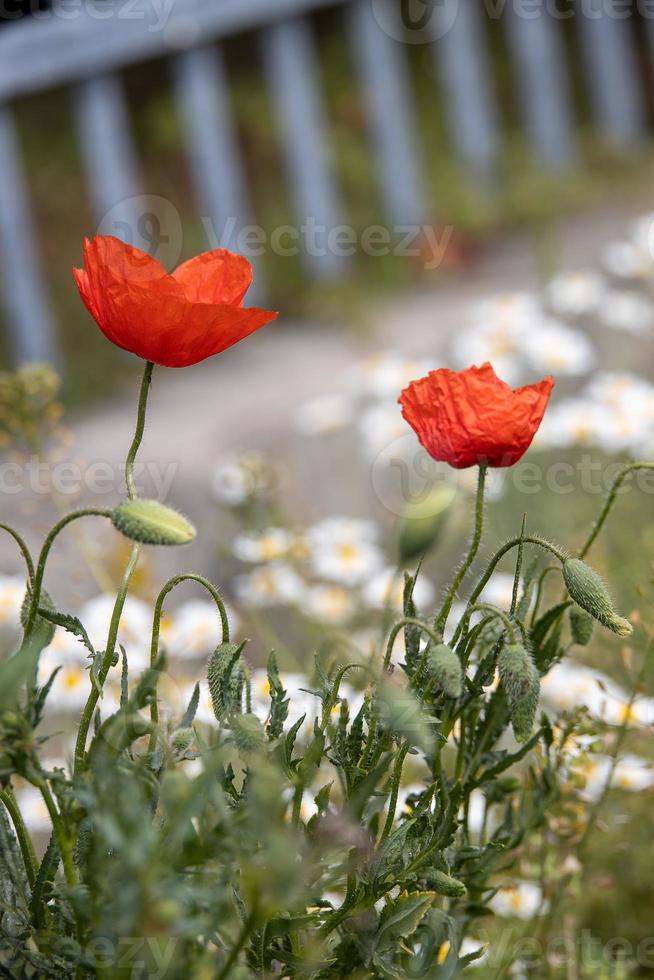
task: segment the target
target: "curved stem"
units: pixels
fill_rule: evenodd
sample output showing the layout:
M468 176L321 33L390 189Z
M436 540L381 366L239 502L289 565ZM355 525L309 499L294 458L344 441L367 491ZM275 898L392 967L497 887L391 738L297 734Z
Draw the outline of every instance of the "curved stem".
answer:
M562 550L541 537L533 535L526 535L511 539L498 550L491 559L485 572L480 579L470 596L468 604L468 608L475 603L496 569L501 560L512 548L519 547L522 543L535 545L551 553L563 564L567 557Z
M451 608L462 582L473 563L477 554L483 533L484 501L485 482L487 470L486 465L480 465L479 470L475 512L475 526L473 538L469 552L454 579L435 623L435 629L442 633L446 625Z
M0 530L4 530L12 537L19 548L26 565L29 583L32 583L34 576L34 567L32 558L29 550L26 544L20 534L14 530L11 526L4 523L0 523Z
M463 616L452 638L450 645L454 648L458 641L463 631L467 631L467 627L471 616L477 611L489 613L489 619L496 618L500 619L506 628L511 643L515 643L515 627L516 623L520 627L516 620L512 620L506 613L488 603L476 603L467 607Z
M402 629L408 626L413 626L423 631L435 645L439 645L443 641L435 630L420 620L410 617L405 617L396 623L390 633L388 638L386 651L383 664L383 669L387 672L390 663L393 647L398 635Z
M164 585L159 594L155 603L150 653L150 668L154 666L158 652L161 621L164 601L168 594L178 585L186 581L193 581L199 583L209 592L217 607L221 622L222 632L222 643L230 643L229 623L224 603L218 590L208 579L197 573L185 573L173 577ZM158 725L158 703L155 691L151 705L151 720L154 725ZM151 738L151 750L156 737L154 732Z
M32 841L23 819L19 806L11 786L7 786L0 796L0 800L4 805L12 821L23 859L30 889L33 889L36 878L36 870L38 866L38 861Z
M98 676L99 686L101 690L111 667L117 643L119 625L132 576L138 563L139 551L139 544L134 544L119 587L112 614L105 652ZM75 773L77 773L85 758L86 741L93 713L99 699L99 695L96 685L92 685L81 719L75 747L74 760Z
M410 746L406 741L399 751L397 756L391 783L391 789L386 820L379 840L378 845L382 843L388 836L392 830L395 814L403 765Z
M147 361L145 366L141 384L137 413L137 424L133 440L127 455L125 466L125 475L128 497L133 500L137 495L133 472L135 459L141 444L144 432L147 403L154 365L153 362Z
M94 508L85 508L68 514L55 524L47 536L41 549L35 573L32 580L31 598L25 628L24 639L28 638L32 633L38 610L46 564L51 549L57 536L67 525L76 520L88 516L95 516L110 517L111 513L108 509Z
M579 553L579 557L583 559L586 555L597 537L601 531L615 502L620 487L628 475L632 472L639 470L654 469L654 463L641 461L637 461L626 465L620 472L615 479L609 491L604 505L597 519L594 524L589 536Z

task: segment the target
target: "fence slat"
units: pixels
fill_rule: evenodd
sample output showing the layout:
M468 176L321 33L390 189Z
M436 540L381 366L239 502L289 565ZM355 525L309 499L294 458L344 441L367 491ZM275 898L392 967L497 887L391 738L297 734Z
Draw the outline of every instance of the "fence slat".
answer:
M105 75L84 81L74 89L75 118L82 157L95 217L102 225L102 233L113 234L131 244L139 244L138 207L134 199L139 192L136 161L130 134L130 124L121 81L115 75Z
M352 0L348 8L354 51L355 63L360 72L370 127L375 147L382 195L389 218L397 225L420 224L427 219L423 177L420 161L420 152L404 50L401 44L384 32L373 12L371 0Z
M251 210L243 174L239 148L233 126L224 65L219 49L206 47L192 50L177 57L174 63L175 87L199 214L206 226L211 246L238 249L238 233L251 219Z
M12 359L15 364L37 361L49 362L57 366L60 362L57 350L49 300L37 251L27 189L24 179L17 136L11 111L7 106L0 106L0 271Z
M327 146L327 129L317 73L317 60L309 23L303 18L277 23L264 33L263 54L281 131L281 145L299 226L314 225L318 246L308 240L313 236L309 230L306 236L307 249L300 244L303 257L310 269L322 279L340 275L344 262L343 258L325 246L326 231L339 225L341 218L341 205L330 165Z
M506 3L504 17L517 74L517 84L530 140L535 151L544 164L555 169L564 169L575 163L577 151L570 108L571 96L569 80L558 23L554 21L544 5L536 16L527 17L511 3Z
M445 110L458 155L479 176L490 176L499 154L499 120L491 68L484 36L483 7L475 3L444 0L440 13L444 26L449 25L433 44L436 64L445 98Z
M588 77L588 92L595 120L612 143L621 148L637 145L643 140L646 128L644 100L637 76L635 54L630 38L630 22L609 15L605 10L597 9L592 15L578 15L577 21Z

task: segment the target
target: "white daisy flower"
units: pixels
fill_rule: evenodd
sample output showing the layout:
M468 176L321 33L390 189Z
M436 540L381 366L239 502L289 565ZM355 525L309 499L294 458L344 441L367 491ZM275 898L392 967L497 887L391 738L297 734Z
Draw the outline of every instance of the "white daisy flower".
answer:
M370 608L377 609L389 608L396 612L401 612L403 608L404 580L403 575L393 568L385 568L366 582L362 590L362 594L364 601ZM413 598L417 608L422 609L428 608L433 603L435 595L434 585L421 573L416 580L413 593Z
M307 530L305 538L308 549L308 559L314 573L317 577L347 585L354 585L366 580L383 566L383 553L376 543L377 531L375 525L368 521L346 518L329 518Z
M613 776L612 785L616 788L633 792L642 792L654 786L654 768L648 761L636 756L628 755L619 759Z
M172 662L207 657L222 640L222 627L221 618L214 602L210 600L192 599L178 606L162 627L161 637ZM231 634L238 628L238 616L229 606L225 606Z
M15 630L20 629L20 616L21 608L26 592L26 583L25 578L19 575L0 575L0 629Z
M357 426L369 458L374 458L384 449L408 434L408 429L396 400L392 401L380 401L363 410L358 419ZM417 442L410 440L407 450L413 455L416 449Z
M396 351L387 351L372 355L354 366L346 374L346 380L354 391L382 398L386 397L397 398L399 392L411 382L439 366L424 359L408 358Z
M354 415L353 404L350 398L341 393L336 393L317 397L306 402L297 409L295 417L295 426L298 431L305 435L311 436L332 434L341 431L350 425Z
M344 588L335 584L318 584L310 587L307 592L304 604L304 611L311 617L323 622L336 625L346 623L351 617L355 609L355 603L351 592Z
M547 286L545 290L545 296L548 304L554 313L564 316L581 316L595 313L598 309L603 300L606 286L603 277L593 269L583 269L577 271L563 272L554 277Z
M566 399L552 406L546 414L534 440L534 447L539 448L600 445L604 434L610 431L614 423L613 412L606 406L598 403L588 397L581 397Z
M306 591L306 585L290 565L279 562L274 562L257 568L245 575L237 576L234 583L236 594L240 602L246 607L263 608L279 605L292 605L300 603L304 598Z
M118 632L118 643L126 649L130 671L138 673L147 668L150 660L150 649L153 615L150 606L145 602L129 595L125 601ZM105 648L116 597L109 594L102 594L90 600L83 605L79 617L84 625L91 641L97 651Z
M529 920L545 912L548 904L544 899L541 888L533 882L518 882L511 886L500 889L488 903L497 916L504 917L511 917Z
M570 328L553 320L544 320L521 336L520 349L531 367L540 371L573 376L586 374L592 369L596 361L595 348L582 332Z
M634 291L620 290L612 290L606 294L599 312L599 318L601 323L610 328L640 334L648 334L654 325L654 305L643 295Z
M487 324L489 328L528 330L533 326L534 321L542 317L542 307L535 293L524 291L498 293L473 304L470 311L470 321L479 324Z
M262 454L252 453L234 454L221 462L214 470L211 484L213 497L217 502L229 507L238 507L251 497L261 493L268 489L269 479L268 467Z
M260 533L242 533L234 539L232 547L233 553L241 562L262 563L280 560L287 557L294 540L292 533L285 528L270 527Z
M60 658L45 649L39 658L38 677L38 682L41 687L46 683L55 669L60 668L55 678L46 702L47 711L64 714L77 711L85 705L91 688L91 682L88 668L83 663L69 661L62 663Z
M632 241L621 240L608 243L604 249L602 258L605 269L617 278L647 281L654 275L654 262L650 250Z

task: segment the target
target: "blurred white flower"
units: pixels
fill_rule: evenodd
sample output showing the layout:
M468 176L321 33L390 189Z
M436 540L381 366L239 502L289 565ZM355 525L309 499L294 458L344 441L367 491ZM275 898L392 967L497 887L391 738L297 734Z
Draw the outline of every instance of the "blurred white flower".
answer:
M349 426L353 419L354 413L352 400L342 393L337 393L329 395L323 395L306 402L297 409L295 419L295 426L302 434L311 436L318 435L327 435L341 431Z
M36 787L29 785L19 787L16 791L16 799L28 831L34 834L50 833L52 827L51 820L48 810L41 793Z
M610 432L614 425L614 416L610 409L588 397L582 396L563 400L552 405L546 414L534 440L534 447L539 448L600 445L606 433Z
M501 609L507 610L511 607L514 583L514 576L507 573L495 572L484 588L480 596L480 601L496 606Z
M193 599L182 604L162 623L161 637L172 662L190 660L208 656L222 640L222 627L221 620L216 604L209 600ZM226 611L231 634L238 629L238 617L234 611L225 603Z
M314 573L317 577L347 585L354 585L366 580L383 566L383 553L376 543L377 529L372 522L347 518L329 518L307 529L305 539L308 550L308 559Z
M605 295L599 313L599 318L602 323L609 328L641 334L649 333L654 325L654 307L649 299L637 292L622 290L612 290Z
M248 574L237 576L234 583L236 594L240 602L246 607L263 608L279 605L292 605L301 601L304 597L306 590L306 585L291 566L280 562L274 562L267 565L256 568Z
M424 359L409 358L393 350L375 354L354 365L346 374L346 380L352 389L358 394L364 393L379 398L390 397L396 399L402 389L412 381L423 376L440 365Z
M292 533L285 528L270 527L260 533L241 533L234 539L232 547L233 553L238 559L244 562L261 563L280 560L287 556L294 539Z
M591 370L596 362L595 348L582 332L571 328L552 320L542 320L520 338L520 350L531 367L540 371L573 376L585 374Z
M542 317L542 308L537 296L533 293L524 291L516 291L497 294L478 301L471 306L469 318L470 323L485 324L490 328L528 330L533 326L534 321Z
M374 458L384 449L407 434L409 430L396 401L378 401L362 411L358 419L357 425L369 457ZM413 452L417 443L410 442L408 452Z
M20 612L26 589L26 582L24 577L17 575L0 575L0 627L15 630L20 629Z
M78 710L84 706L91 690L91 682L88 668L81 663L69 662L62 663L60 658L48 649L43 651L39 659L38 676L38 682L41 687L46 683L54 670L60 668L55 678L46 702L47 710L64 714Z
M395 569L386 568L373 576L363 587L362 594L365 604L374 609L380 609L389 608L396 612L401 612L403 608L404 576ZM425 609L434 601L435 592L433 584L421 574L416 580L413 593L413 599L418 609Z
M308 588L304 603L304 611L316 620L335 625L343 623L350 619L355 609L354 599L350 591L336 584L318 584Z
M234 454L221 462L214 470L211 484L213 497L218 502L230 507L236 507L246 502L251 497L268 489L269 478L268 469L265 458L261 454L253 453Z
M146 669L149 665L153 613L148 603L129 595L125 601L118 632L118 643L126 649L130 672L134 674ZM79 616L86 629L91 642L97 651L105 649L116 597L109 594L102 594L90 600L83 605Z
M560 273L551 280L545 290L545 297L550 308L557 314L564 316L580 316L595 313L603 300L606 286L603 277L597 272L591 269L584 269L576 271Z
M465 368L472 364L480 364L489 360L499 378L510 384L518 383L522 372L521 363L521 348L522 330L533 329L533 321L526 327L521 326L519 322L497 323L481 321L464 328L457 334L450 351L454 365L458 368Z
M604 266L608 272L617 278L647 281L654 275L654 262L650 249L634 241L622 240L617 240L608 243L604 249L602 257Z
M646 760L636 756L628 755L619 759L613 775L612 785L616 788L633 792L641 792L654 786L654 767Z
M547 904L543 897L542 891L538 885L532 882L516 882L512 887L501 888L488 903L495 914L501 917L513 917L528 920L546 912Z
M565 661L554 666L541 680L541 692L544 700L559 710L568 710L584 704L593 716L613 726L620 726L626 723L638 728L648 727L654 723L654 698L640 698L630 705L630 698L626 691L610 677L595 669L568 661Z
M632 792L642 792L654 786L654 768L651 763L640 757L629 755L619 758L616 765L609 756L591 754L574 761L571 772L584 778L584 784L580 792L581 797L591 803L601 799L610 777L612 788Z

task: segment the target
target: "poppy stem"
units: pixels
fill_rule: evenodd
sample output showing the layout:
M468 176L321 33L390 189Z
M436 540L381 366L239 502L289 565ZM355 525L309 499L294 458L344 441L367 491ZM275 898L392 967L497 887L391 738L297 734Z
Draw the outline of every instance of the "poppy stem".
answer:
M125 479L129 499L134 499L138 496L133 473L135 459L141 444L144 432L147 403L154 365L152 361L147 361L144 370L140 391L137 414L137 422L135 434L126 459L125 468Z
M487 465L479 464L479 472L476 499L474 535L468 555L459 569L449 590L435 623L435 631L442 634L445 628L450 611L455 600L460 586L476 557L481 541L483 530L485 483L487 470Z

